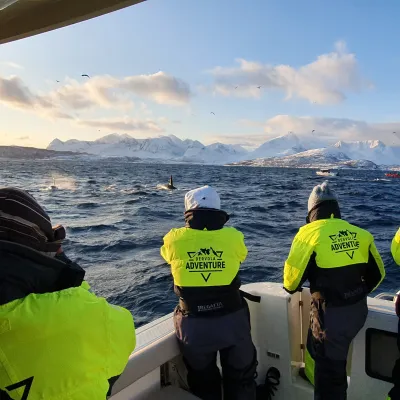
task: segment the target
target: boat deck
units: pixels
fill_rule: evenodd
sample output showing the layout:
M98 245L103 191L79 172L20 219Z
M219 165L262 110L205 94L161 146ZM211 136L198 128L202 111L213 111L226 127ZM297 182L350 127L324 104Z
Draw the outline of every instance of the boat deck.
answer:
M304 365L304 348L308 330L310 295L308 288L290 297L278 283L256 283L243 286L244 291L261 296L261 303L249 303L251 315L252 337L257 350L259 364L257 383L262 383L269 368L274 366L281 372L281 380L273 400L313 400L313 386L298 375L299 369ZM124 372L113 388L113 395L110 400L155 400L162 399L193 400L197 398L187 392L186 372L175 336L172 313L137 330L137 347L132 355ZM348 359L348 379L349 383L348 400L385 399L392 386L391 379L391 372L396 359L400 356L396 344L398 319L394 311L393 303L383 299L368 298L369 314L365 325L353 342Z

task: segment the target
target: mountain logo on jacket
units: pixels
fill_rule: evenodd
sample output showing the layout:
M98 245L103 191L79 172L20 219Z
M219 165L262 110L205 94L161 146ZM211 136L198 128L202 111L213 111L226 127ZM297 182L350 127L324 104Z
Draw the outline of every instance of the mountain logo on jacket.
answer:
M209 248L201 248L200 250L193 252L187 252L188 255L190 259L197 257L206 256L204 257L212 256L217 257L215 258L221 259L223 254L223 251L216 251L211 247Z
M213 272L222 272L225 268L225 262L222 257L223 255L223 251L213 249L213 246L208 248L201 248L196 251L189 251L187 252L189 259L186 263L186 270L191 273L199 272L203 278L207 283L210 277Z
M337 254L343 252L347 254L350 259L353 259L355 251L359 249L360 243L357 239L357 232L352 232L348 230L342 230L337 233L338 234L328 235L331 240L331 251Z

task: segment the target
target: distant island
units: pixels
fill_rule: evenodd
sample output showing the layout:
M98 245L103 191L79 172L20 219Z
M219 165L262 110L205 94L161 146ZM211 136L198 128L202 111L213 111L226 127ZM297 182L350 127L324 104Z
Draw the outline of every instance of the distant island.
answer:
M31 147L9 146L0 146L0 159L41 159L61 157L82 157L82 153L78 153L70 151L58 151L52 150L42 149Z

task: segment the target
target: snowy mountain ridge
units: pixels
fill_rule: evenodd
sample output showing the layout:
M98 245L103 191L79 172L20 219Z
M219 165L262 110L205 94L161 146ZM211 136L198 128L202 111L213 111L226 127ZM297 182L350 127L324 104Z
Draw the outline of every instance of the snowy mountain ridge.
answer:
M53 140L46 149L52 150L65 151L68 149L72 149L68 151L82 152L105 157L137 157L147 159L158 159L197 163L220 164L237 161L243 158L248 152L242 147L238 145L232 145L220 143L216 143L206 146L199 141L190 139L182 140L173 135L144 139L136 139L128 135L111 134L94 141L81 141L73 139L63 142L58 139Z
M187 139L183 140L173 135L144 139L137 139L125 134L110 134L94 141L81 141L73 139L63 142L58 139L53 140L47 148L48 150L67 151L90 154L105 157L136 157L144 159L211 164L223 164L234 163L238 165L252 165L250 160L257 160L253 165L258 165L264 160L272 159L280 165L286 162L290 164L306 165L318 163L322 165L344 162L351 160L365 160L378 165L400 165L400 147L391 147L378 140L354 141L339 141L333 145L328 145L318 137L313 136L305 137L296 135L290 132L267 141L253 151L248 151L239 145L216 143L205 145L196 140Z

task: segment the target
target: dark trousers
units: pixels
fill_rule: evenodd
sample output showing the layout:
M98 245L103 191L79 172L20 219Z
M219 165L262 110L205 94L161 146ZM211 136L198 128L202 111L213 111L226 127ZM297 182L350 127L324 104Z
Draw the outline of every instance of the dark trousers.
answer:
M366 299L355 304L341 307L326 307L324 311L320 306L319 317L322 329L325 333L325 337L320 340L315 339L310 329L308 335L306 361L306 375L315 386L314 393L314 400L347 400L347 376L346 372L347 358L350 345L353 339L364 325L368 314L368 309Z
M221 316L202 317L183 315L178 306L174 315L175 328L179 344L188 373L187 377L190 390L198 397L204 400L256 400L256 388L255 377L257 364L256 351L251 338L249 317L247 309L242 309L232 313ZM215 360L219 351L222 370L222 379Z

